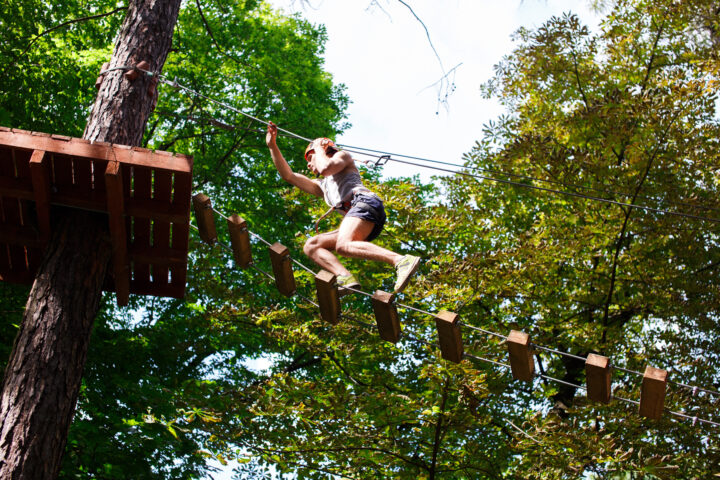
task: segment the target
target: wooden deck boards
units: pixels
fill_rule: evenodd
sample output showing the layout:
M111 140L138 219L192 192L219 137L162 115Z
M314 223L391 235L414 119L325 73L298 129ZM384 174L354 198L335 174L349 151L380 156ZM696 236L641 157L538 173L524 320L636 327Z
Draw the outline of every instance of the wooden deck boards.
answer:
M129 284L129 293L183 298L185 291L191 196L192 158L188 156L100 142L92 143L83 139L0 127L0 281L27 283L32 281L49 237L53 206L62 206L106 213L109 217L114 252L119 249L120 255L115 257L105 286L111 291ZM114 192L122 192L122 199L108 198L108 192ZM123 281L117 282L117 275L127 276Z

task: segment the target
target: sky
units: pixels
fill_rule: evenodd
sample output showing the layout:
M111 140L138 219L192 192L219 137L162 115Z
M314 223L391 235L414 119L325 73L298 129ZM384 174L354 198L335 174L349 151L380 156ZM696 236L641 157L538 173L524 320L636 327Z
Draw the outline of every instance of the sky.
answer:
M406 0L428 31L399 0L270 0L271 5L289 12L298 12L314 24L325 24L328 34L325 57L325 69L333 75L335 82L344 84L352 102L347 113L351 127L336 140L342 144L462 164L462 154L468 152L482 135L482 126L504 111L497 101L481 98L480 85L492 77L494 66L513 49L512 34L521 26L530 28L539 26L552 16L572 11L591 27L597 25L597 16L589 7L589 1L577 0ZM438 104L438 81L452 69L449 79L454 87L445 104ZM403 176L420 170L409 171L408 166L392 162L384 167L384 176ZM422 168L424 180L437 173ZM437 53L433 51L428 34Z
M570 12L577 14L583 23L595 29L599 18L590 8L588 0L404 0L412 7L414 14L398 0L268 0L271 5L288 13L298 12L314 24L325 24L328 35L325 56L325 69L333 75L335 83L343 83L352 102L347 112L351 127L335 140L342 144L460 164L463 157L482 136L482 126L504 112L496 100L483 99L479 87L493 76L493 66L513 50L512 34L520 27L533 28L541 25L552 16ZM390 162L382 169L385 177L405 176L419 174L424 182L441 173ZM455 72L449 78L455 86L445 104L438 105L438 89L432 86L443 77L443 72ZM230 480L232 465L208 477L216 480ZM432 50L428 34L437 53Z

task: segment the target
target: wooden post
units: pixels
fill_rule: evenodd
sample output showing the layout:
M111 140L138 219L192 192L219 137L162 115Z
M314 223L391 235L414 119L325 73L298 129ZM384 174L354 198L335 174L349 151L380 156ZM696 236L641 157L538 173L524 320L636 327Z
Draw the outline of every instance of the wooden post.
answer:
M445 359L452 361L456 363L460 363L463 356L463 347L461 334L459 324L459 315L455 313L442 310L436 314L435 318L441 351L441 356Z
M589 354L586 360L585 367L586 371L587 393L588 399L606 404L609 403L611 395L611 375L609 358L599 355L593 354Z
M328 271L322 270L315 276L317 295L321 316L325 321L333 325L338 325L340 318L340 306L336 276Z
M284 246L277 242L269 248L269 252L277 288L284 296L292 296L296 290L296 286L289 254L289 250Z
M210 198L206 195L202 193L198 193L192 197L194 211L198 224L199 235L203 241L211 245L213 245L217 240L217 235L213 216L213 212Z
M379 333L382 339L396 344L400 340L401 328L396 307L397 306L393 303L394 295L383 291L377 290L372 297L372 304L376 320Z
M246 221L236 214L234 214L227 219L227 222L235 261L242 269L247 268L252 264L251 247Z
M114 282L116 293L116 301L119 307L125 306L129 303L130 280L130 268L128 256L126 223L124 211L123 181L119 162L108 162L104 175L107 194L107 204L113 259Z
M668 371L648 366L644 372L639 409L639 415L653 419L660 419L664 408L664 402L666 391Z
M42 235L43 241L49 241L50 237L50 199L51 193L50 170L48 156L45 151L38 150L34 150L29 163L31 175L31 179L34 193L39 229Z
M521 331L511 330L507 340L508 349L513 377L517 379L530 382L533 378L535 365L534 364L533 353L529 335Z

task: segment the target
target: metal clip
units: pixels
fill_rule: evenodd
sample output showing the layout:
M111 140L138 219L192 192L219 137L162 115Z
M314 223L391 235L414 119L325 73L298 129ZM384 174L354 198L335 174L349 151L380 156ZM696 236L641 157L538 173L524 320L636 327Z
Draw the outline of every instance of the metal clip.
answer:
M386 154L379 157L378 158L374 163L375 166L383 166L389 161L391 157L389 157L391 156Z

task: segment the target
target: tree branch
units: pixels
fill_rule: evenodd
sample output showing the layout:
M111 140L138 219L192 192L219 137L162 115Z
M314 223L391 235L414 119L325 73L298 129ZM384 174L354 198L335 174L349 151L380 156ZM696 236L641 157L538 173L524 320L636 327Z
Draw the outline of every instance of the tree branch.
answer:
M450 381L451 379L447 378L444 386L441 400L440 411L435 430L431 463L429 469L429 479L432 480L435 478L437 463L438 452L440 447L443 422L442 422L445 409Z
M127 10L128 6L123 6L108 12L84 17L67 21L63 23L50 28L39 34L31 40L25 49L18 57L23 57L29 50L35 42L44 36L54 31L67 26L89 20L92 20L112 15L121 11Z
M633 210L629 207L625 213L625 217L622 228L617 240L612 269L610 284L604 307L603 320L603 328L602 343L604 344L606 340L609 315L609 309L614 291L616 280L617 266L620 252L622 251L629 220ZM636 188L630 203L634 204L654 162L667 135L670 128L684 110L682 110L674 116L665 129L661 138L655 146L654 150L648 161L645 171Z
M196 0L196 4L199 14L207 32L216 48L221 55L244 67L255 70L265 78L277 82L275 78L268 75L258 67L251 65L228 53L225 50L217 41L209 24L204 14L199 0ZM270 87L269 91L273 91Z
M443 76L435 83L430 86L440 84L438 94L438 104L443 104L447 105L447 99L454 89L454 83L447 84L447 77L456 70L461 64L459 64L454 67L448 72L446 72L442 61L433 43L428 29L426 25L420 17L416 13L410 5L403 0L396 0L407 8L424 29L428 42L439 64ZM453 88L448 88L453 85ZM443 91L445 92L443 96Z

